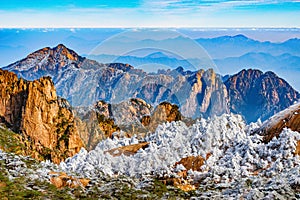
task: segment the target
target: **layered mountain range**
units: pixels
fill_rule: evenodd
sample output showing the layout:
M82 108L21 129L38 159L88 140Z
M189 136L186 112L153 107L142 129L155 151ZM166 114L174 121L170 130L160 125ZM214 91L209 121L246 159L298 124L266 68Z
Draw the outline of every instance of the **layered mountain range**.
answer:
M214 38L200 38L195 40L204 47L209 53L213 58L235 57L251 52L257 52L255 53L264 52L268 52L272 55L281 55L287 53L292 55L299 56L299 52L297 47L300 41L298 38L292 38L286 41L276 43L268 41L263 42L249 38L241 34L233 36L222 36ZM224 49L226 51L224 54Z
M188 192L179 195L186 197L200 196L204 198L223 197L237 199L241 198L256 199L264 197L272 199L281 198L297 198L299 190L300 152L299 115L300 103L294 104L300 95L285 81L272 72L264 73L258 70L243 70L235 75L223 77L211 70L185 71L180 66L174 70L161 70L156 73L148 73L126 64L117 63L101 64L81 57L61 44L54 48L45 48L31 54L26 58L4 68L14 72L0 69L0 169L0 189L9 197L9 187L15 183L22 189L31 191L36 190L33 197L50 193L45 185L40 186L41 180L54 185L59 188L68 187L73 188L62 190L67 194L77 198L84 197L122 197L133 192L136 198L160 198L178 196L179 192L172 193L175 187ZM7 153L15 149L21 150L15 154L29 155L40 160L50 160L60 166L47 161L35 166L29 158ZM267 118L277 112L271 119L261 122L246 124L243 117L249 122ZM116 185L110 177L116 177L122 184ZM24 180L21 188L17 182L20 177ZM63 99L56 94L56 85L59 94L68 99ZM4 182L5 177L14 182ZM187 117L202 117L195 120ZM108 184L113 188L108 190Z
M182 67L172 70L160 70L155 73L148 73L140 69L136 69L132 66L120 63L102 64L97 62L80 56L73 51L61 44L53 48L44 48L29 55L23 59L3 68L4 69L15 72L18 76L28 80L32 80L46 76L51 76L57 89L58 95L67 99L72 106L89 106L100 100L114 104L118 104L131 98L141 98L148 104L155 106L162 102L167 101L178 105L182 114L187 117L195 118L200 116L207 117L232 112L242 114L248 122L255 121L259 118L264 120L283 109L293 104L299 97L299 93L292 88L288 83L271 72L264 73L258 70L244 70L237 74L225 79L211 70L185 71Z

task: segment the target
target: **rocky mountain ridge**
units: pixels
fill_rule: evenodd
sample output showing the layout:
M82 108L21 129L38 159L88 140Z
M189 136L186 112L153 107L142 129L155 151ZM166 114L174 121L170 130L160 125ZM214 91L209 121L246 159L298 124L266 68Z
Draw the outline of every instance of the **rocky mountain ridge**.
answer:
M155 106L162 102L166 101L178 105L181 113L185 116L194 118L201 117L209 117L231 112L243 114L247 122L255 121L259 118L266 119L275 113L289 106L299 98L299 94L286 82L273 73L267 72L265 74L258 70L244 70L237 74L230 77L223 82L221 76L217 74L212 70L185 71L182 67L172 70L160 70L156 73L148 73L127 64L116 63L106 64L100 64L94 61L81 57L61 44L56 47L43 49L35 52L26 58L9 66L5 67L5 69L16 72L18 76L30 79L33 77L40 77L44 75L48 75L52 77L59 96L65 97L73 106L89 106L100 100L113 104L117 104L131 98L139 98L144 100L148 104ZM49 59L55 55L55 59ZM48 68L38 66L49 66ZM253 100L256 95L258 99Z
M12 71L18 74L18 76L29 80L47 75L52 77L58 92L58 95L64 97L70 102L72 106L88 106L93 104L97 101L102 100L115 104L130 98L140 98L155 106L164 101L180 105L183 114L188 117L207 116L217 114L228 113L227 102L228 100L225 86L222 83L220 76L216 74L213 70L202 70L186 73L179 69L173 70L162 71L153 74L147 73L139 69L135 69L128 64L114 63L104 65L76 55L75 56L73 51L68 49L62 45L58 45L57 47L38 50L24 59L6 67L4 69ZM53 60L52 55L57 55Z
M21 77L27 80L34 80L44 76L50 75L54 75L57 71L62 70L68 67L80 68L86 58L77 55L73 50L67 49L64 45L60 44L54 48L46 47L30 54L25 58L10 65L9 68L13 68L17 71L23 71L24 73Z

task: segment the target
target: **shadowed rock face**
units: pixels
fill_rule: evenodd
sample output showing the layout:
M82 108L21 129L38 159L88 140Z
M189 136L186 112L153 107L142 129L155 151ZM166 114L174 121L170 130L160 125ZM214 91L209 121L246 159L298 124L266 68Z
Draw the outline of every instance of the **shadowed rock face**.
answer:
M143 116L148 115L150 115L153 109L153 107L145 101L143 99L137 98L132 98L130 99L122 102L118 104L112 104L111 106L111 110L110 112L113 117L118 125L124 124L128 124L139 123Z
M109 117L111 116L106 116L100 112L98 110L93 108L89 110L83 114L79 115L77 113L77 116L75 120L78 125L79 133L87 150L91 150L95 148L99 141L103 140L107 138L112 138L113 133L118 132L120 132L120 128L115 124L114 119ZM105 103L105 105L109 105L107 104Z
M250 70L243 70L237 74L232 76L225 82L230 98L230 110L234 113L242 114L245 118L247 122L255 121L260 117L263 121L278 112L288 107L298 100L300 96L298 92L293 89L286 81L280 78L272 72L268 72L264 73L258 70L248 69Z
M6 71L0 70L0 91L1 95L0 104L0 111L1 121L4 123L14 131L22 134L24 144L30 149L33 157L40 159L49 159L57 163L64 159L77 153L83 145L78 133L76 125L74 121L74 117L66 101L57 97L54 85L49 77L42 78L34 81L24 81L23 79L19 79L14 73Z

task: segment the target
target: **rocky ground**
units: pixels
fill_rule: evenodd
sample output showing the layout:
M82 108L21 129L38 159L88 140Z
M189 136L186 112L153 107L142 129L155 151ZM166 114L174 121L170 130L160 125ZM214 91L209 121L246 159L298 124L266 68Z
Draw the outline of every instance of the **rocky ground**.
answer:
M153 177L139 179L135 179L124 176L113 177L107 176L99 172L102 176L94 177L85 188L81 185L71 188L67 183L65 187L58 188L50 182L51 178L56 176L49 172L60 171L58 167L49 163L40 163L33 159L28 157L19 156L12 154L1 152L0 153L0 193L1 199L23 199L27 198L32 199L242 199L296 199L300 198L300 168L270 178L258 177L250 177L246 178L226 184L221 183L217 184L212 180L203 184L196 190L186 192L173 186L165 186L162 181ZM298 179L290 176L292 172ZM80 175L73 174L73 177L80 177Z
M29 157L20 156L10 153L6 153L0 150L0 169L1 173L0 178L0 195L1 199L86 199L145 199L178 198L188 199L197 193L193 192L186 192L174 187L165 185L159 180L152 177L142 179L142 180L130 178L125 176L111 177L99 172L100 175L90 180L88 184L85 186L75 181L83 178L78 174L73 174L62 176L58 175L64 172L58 167L58 166L48 162L43 162L41 163Z

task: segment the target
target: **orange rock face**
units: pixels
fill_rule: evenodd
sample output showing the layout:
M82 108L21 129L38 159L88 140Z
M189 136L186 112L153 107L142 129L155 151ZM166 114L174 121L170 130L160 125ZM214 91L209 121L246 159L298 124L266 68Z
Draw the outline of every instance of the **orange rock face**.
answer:
M22 134L23 142L32 153L27 152L33 157L41 160L48 159L54 162L58 163L64 159L77 153L83 145L83 144L79 136L72 112L68 107L68 103L64 100L57 97L55 88L53 83L49 77L44 77L38 80L32 81L26 81L22 79L18 79L15 74L7 71L0 70L0 92L1 96L0 101L0 115L2 123L4 123L14 131Z
M195 190L199 187L198 183L193 183L193 180L189 179L188 178L188 170L199 171L201 171L201 168L204 163L205 159L203 157L199 156L190 156L183 158L179 161L175 163L175 167L180 164L184 166L185 168L185 170L179 172L176 174L180 177L178 178L170 178L166 180L162 180L165 185L171 185L176 187L184 191L188 191ZM206 159L208 159L211 155L209 152L206 156Z
M154 111L151 117L149 116L144 116L141 120L142 124L148 128L149 128L150 131L155 131L158 125L167 122L178 121L182 119L182 116L177 105L173 105L173 104L167 102L163 102L158 105Z
M184 183L184 184L175 185L176 187L182 190L187 192L188 191L196 190L196 186L188 183Z
M205 159L200 156L191 156L183 158L180 161L175 163L175 166L181 164L187 169L185 170L189 170L192 169L194 171L201 171L201 167L204 163Z
M299 105L295 105L275 115L265 122L264 123L261 129L257 130L261 135L265 136L263 141L267 142L270 141L273 137L277 136L281 133L284 128L288 128L292 130L292 131L296 131L300 132L300 103Z
M295 155L300 155L300 141L297 141L297 147L296 145Z
M182 158L180 161L175 163L175 166L181 164L187 169L177 173L178 177L176 178L167 178L163 180L162 181L163 184L168 185L174 186L184 191L188 191L195 190L198 188L198 185L193 183L194 182L190 179L188 179L187 172L188 170L193 168L200 169L200 168L203 164L204 160L201 156L197 156L197 157L192 156L190 157Z
M148 147L149 143L150 142L143 142L141 143L135 144L121 147L112 149L107 151L105 151L113 156L121 156L119 155L123 154L127 156L133 155L137 153L140 148L144 149Z
M49 173L52 177L50 178L50 182L55 186L60 189L61 188L67 187L74 188L81 187L85 188L88 184L90 181L89 179L81 178L75 178L64 173L49 172L51 173Z
M163 184L168 185L174 186L184 191L189 191L198 189L197 188L196 186L192 184L188 181L181 178L167 178L169 179L162 180L162 182Z

